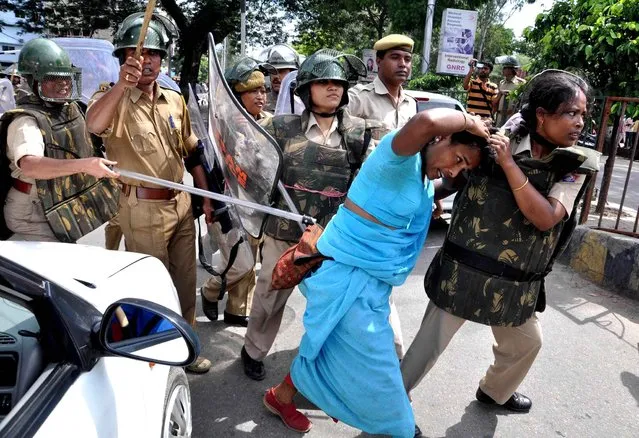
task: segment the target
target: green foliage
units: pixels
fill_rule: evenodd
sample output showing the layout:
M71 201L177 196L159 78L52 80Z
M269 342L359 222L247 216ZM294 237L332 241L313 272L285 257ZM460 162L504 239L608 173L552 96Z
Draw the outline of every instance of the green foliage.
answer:
M535 60L532 67L535 72L548 68L572 69L583 72L592 85L602 93L608 95L631 96L639 96L639 89L636 84L639 80L639 66L636 61L639 57L639 2L635 0L559 0L548 13L538 16L534 28L527 29L523 35L535 54Z
M203 55L200 60L199 70L197 80L198 83L208 83L209 67L209 59L207 55Z
M91 37L96 30L111 28L112 23L117 23L130 14L144 9L144 2L137 0L130 0L115 2L106 2L98 0L13 0L0 2L0 10L13 11L18 19L17 24L26 32L36 33L62 37L72 36L85 37Z
M414 90L437 92L438 90L454 88L458 86L461 87L461 80L458 76L436 74L430 72L423 75L416 76L408 82L407 89Z
M493 24L488 29L483 50L482 59L494 62L494 59L498 56L512 54L515 49L515 37L512 29L506 28L501 24Z

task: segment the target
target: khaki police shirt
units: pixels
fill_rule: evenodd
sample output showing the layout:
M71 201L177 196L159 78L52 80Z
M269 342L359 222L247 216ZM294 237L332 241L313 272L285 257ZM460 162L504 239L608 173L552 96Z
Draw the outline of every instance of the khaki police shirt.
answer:
M28 183L35 184L35 179L24 176L18 165L19 160L25 156L29 155L39 157L44 157L45 146L42 133L36 121L36 119L28 115L19 115L10 123L7 132L7 155L9 162L11 177L21 180Z
M337 117L333 117L332 125L331 126L326 134L321 130L313 113L310 113L308 124L305 134L306 138L309 140L319 144L336 148L340 146L342 137L338 130L338 122Z
M510 92L514 90L521 84L526 82L525 80L518 77L514 76L511 82L506 79L501 80L499 84L499 93L500 91L499 97L498 110L501 110L503 105L503 101L505 98L506 94L500 92ZM508 103L507 111L512 111L515 105L512 101Z
M348 110L351 115L366 119L372 119L381 121L389 129L395 129L404 126L417 112L417 102L411 97L407 96L401 87L397 105L384 84L377 76L372 83L364 85L359 84L349 90L349 99Z
M175 182L181 182L184 174L183 159L192 153L197 147L198 139L192 131L190 117L184 100L180 94L174 91L162 88L155 82L153 101L149 95L136 88L129 88L122 99L129 99L126 114L122 114L123 108L122 101L118 106L111 124L100 136L104 139L108 159L117 161L119 168ZM121 181L127 184L148 187L157 187L157 186L120 176ZM106 92L98 90L89 103L89 108ZM116 136L116 128L121 119L123 124L121 137Z
M565 208L567 217L571 215L575 201L583 184L584 184L586 176L582 174L577 174L569 173L563 177L561 181L557 182L552 186L547 198L553 198L562 204ZM525 152L531 152L531 147L530 136L526 136L517 144L514 139L511 143L512 154L515 155Z

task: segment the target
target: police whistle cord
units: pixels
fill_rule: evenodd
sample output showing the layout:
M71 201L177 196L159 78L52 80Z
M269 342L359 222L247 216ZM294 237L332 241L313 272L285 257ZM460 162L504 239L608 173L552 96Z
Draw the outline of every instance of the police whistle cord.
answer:
M309 216L294 213L263 205L249 201L238 199L221 194L216 193L190 186L146 175L113 167L113 171L118 173L122 176L158 185L164 187L186 192L195 195L228 203L262 212L268 214L297 222L306 225L311 225L315 223L315 219Z

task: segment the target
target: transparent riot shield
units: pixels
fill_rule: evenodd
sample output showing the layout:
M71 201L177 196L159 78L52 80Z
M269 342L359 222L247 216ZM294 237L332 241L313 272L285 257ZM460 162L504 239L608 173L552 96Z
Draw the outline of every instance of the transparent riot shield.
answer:
M224 78L215 50L215 44L212 34L209 34L209 100L208 129L211 140L211 149L205 152L208 160L213 153L222 166L227 187L233 197L250 201L264 205L270 205L279 181L283 159L280 149L275 140L263 130L236 100ZM247 207L236 206L236 211L246 232L256 238L260 237L266 214Z

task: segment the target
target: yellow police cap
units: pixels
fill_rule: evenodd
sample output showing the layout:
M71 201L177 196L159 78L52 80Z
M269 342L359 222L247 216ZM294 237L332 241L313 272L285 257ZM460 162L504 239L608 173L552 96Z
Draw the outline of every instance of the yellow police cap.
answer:
M251 74L249 78L245 81L236 83L234 87L236 92L240 93L256 89L265 85L265 77L263 73L255 69Z
M373 48L380 51L387 50L395 48L408 48L411 53L414 46L414 41L409 37L404 35L398 34L392 34L384 37L376 42Z

